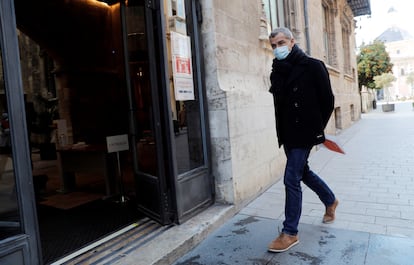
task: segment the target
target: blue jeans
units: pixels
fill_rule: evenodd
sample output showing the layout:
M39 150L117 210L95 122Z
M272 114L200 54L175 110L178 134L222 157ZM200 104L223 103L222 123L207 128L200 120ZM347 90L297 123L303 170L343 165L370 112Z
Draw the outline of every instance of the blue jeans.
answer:
M283 227L282 232L289 235L296 235L298 232L298 225L301 214L302 206L302 193L300 181L301 181L317 194L324 205L329 206L333 204L335 200L335 196L328 186L320 177L310 170L308 163L308 158L312 147L306 148L292 148L284 147L285 153L287 158L287 162L285 170L284 179L285 191L286 195L285 200L285 220L283 223Z

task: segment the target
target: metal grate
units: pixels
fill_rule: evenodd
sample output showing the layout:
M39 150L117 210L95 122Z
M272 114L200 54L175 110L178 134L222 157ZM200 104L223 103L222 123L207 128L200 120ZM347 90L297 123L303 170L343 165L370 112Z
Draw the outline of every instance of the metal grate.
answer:
M162 226L154 221L153 221L148 218L144 218L137 223L134 228L111 239L105 243L101 244L66 262L60 264L67 265L97 265L112 264L122 258L129 253L133 252L151 240L155 238L171 227L172 226Z
M363 15L369 15L371 14L370 1L368 0L349 0L347 1L352 10L355 17Z
M42 248L44 264L50 264L55 261L54 264L61 264L55 262L63 257L80 250L86 246L98 241L136 222L143 217L137 210L133 203L126 205L122 205L109 201L100 200L78 207L68 210L63 210L40 205L38 209L40 237Z

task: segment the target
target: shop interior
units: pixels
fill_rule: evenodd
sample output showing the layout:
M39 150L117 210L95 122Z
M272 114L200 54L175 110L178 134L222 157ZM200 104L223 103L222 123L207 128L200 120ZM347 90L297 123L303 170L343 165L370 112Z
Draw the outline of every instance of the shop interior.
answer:
M38 59L39 77L22 78L28 102L33 102L34 115L29 114L28 123L32 153L33 173L38 211L38 219L43 258L45 264L98 240L142 218L136 207L133 162L133 154L128 150L110 154L107 149L107 136L128 135L128 123L129 111L126 85L121 22L119 6L97 1L62 1L54 7L54 12L49 12L50 8L37 7L40 2L34 5L36 17L31 16L24 10L32 10L16 2L17 25L21 33L19 44L31 51L25 59L22 54L22 76L31 75L36 55L40 55ZM146 74L142 73L139 80L145 92L138 96L141 101L146 102L145 93L150 89ZM145 56L146 52L142 43L147 40L141 30L140 54ZM142 131L151 131L150 123L140 121ZM148 109L141 108L143 118L149 119ZM148 63L147 58L140 58L143 65ZM28 83L32 80L37 80L41 84Z
M149 102L148 98L149 86L143 6L143 1L129 1L128 16L135 23L129 23L129 32L123 32L120 8L120 4L88 0L82 1L34 1L16 0L15 5L22 78L26 109L27 126L41 246L44 264L49 264L144 217L137 209L134 173L134 157L127 142L122 150L111 152L108 147L113 136L122 136L123 142L129 139L129 117L133 114L138 125L137 132L147 147L152 145ZM10 226L0 231L1 239L16 232L18 216L10 136L7 129L7 104L4 85L1 104L2 128L0 152L0 196L7 197L7 203L4 199L0 219ZM123 44L123 34L126 34L130 46L129 61L136 89L133 113L128 102ZM155 172L155 157L142 153L148 171Z

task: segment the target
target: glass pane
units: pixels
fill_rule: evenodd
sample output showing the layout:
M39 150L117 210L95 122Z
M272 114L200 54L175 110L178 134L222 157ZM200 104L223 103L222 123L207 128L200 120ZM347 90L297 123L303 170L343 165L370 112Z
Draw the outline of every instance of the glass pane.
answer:
M278 0L277 3L278 22L279 22L277 26L280 27L281 27L285 26L285 22L284 9L284 0Z
M184 9L185 0L177 0L175 5L171 5L172 9L168 16L169 26L168 30L170 38L168 38L169 58L170 90L171 105L174 130L178 173L181 174L201 166L204 164L201 124L200 105L200 100L198 94L198 88L195 81L196 79L193 69L192 52L192 40L186 29L186 18L178 15L184 13L177 9Z
M6 94L6 88L4 83L4 79L1 52L0 54L0 116L0 191L0 240L13 235L21 233L20 218L18 203L17 198L15 177L13 168L12 153L10 134L10 123L8 117L8 110Z
M271 1L270 2L270 12L272 29L274 29L278 27L278 18L276 2L277 1L273 0Z
M266 16L268 24L271 25L270 7L270 1L268 0L263 0L263 6Z
M134 2L130 2L126 10L127 39L128 49L128 58L132 91L134 95L134 102L135 108L137 145L138 155L138 170L145 173L155 176L157 175L157 164L156 147L155 130L153 122L153 108L149 69L149 61L147 43L147 39L144 9L144 5L134 5Z

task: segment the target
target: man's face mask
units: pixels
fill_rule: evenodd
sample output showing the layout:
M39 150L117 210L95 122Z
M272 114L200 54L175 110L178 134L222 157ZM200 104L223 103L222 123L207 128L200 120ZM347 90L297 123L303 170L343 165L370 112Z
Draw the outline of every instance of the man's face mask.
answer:
M277 58L275 59L281 60L285 59L289 54L290 53L289 49L287 45L279 47L278 47L273 50L274 56Z

